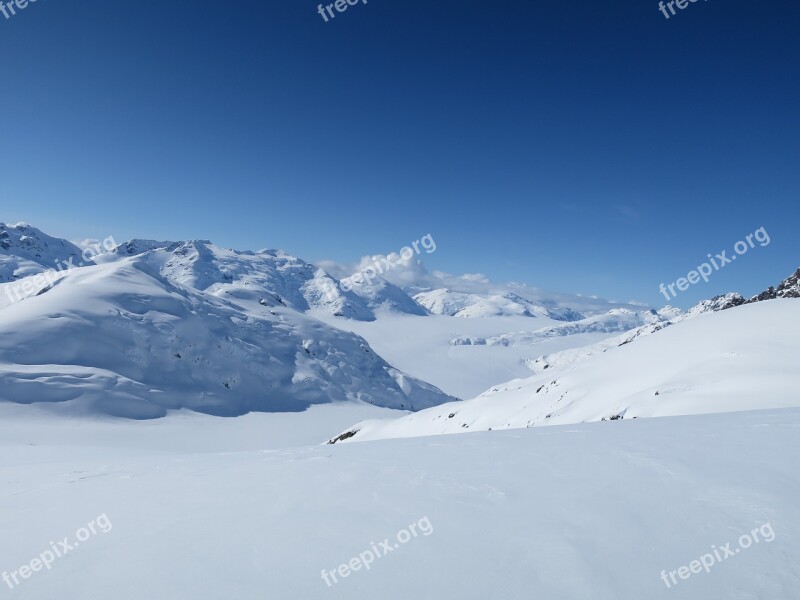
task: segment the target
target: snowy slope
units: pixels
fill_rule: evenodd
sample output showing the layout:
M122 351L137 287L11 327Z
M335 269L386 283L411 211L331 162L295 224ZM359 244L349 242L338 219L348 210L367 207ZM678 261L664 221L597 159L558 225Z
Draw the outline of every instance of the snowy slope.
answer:
M677 319L660 321L644 325L616 336L605 338L599 342L586 346L571 348L557 352L540 356L534 359L526 359L525 363L528 368L535 373L541 373L548 369L566 367L617 347L631 343L639 338L655 333L685 319L683 315Z
M357 432L352 441L376 439L596 421L800 406L800 352L796 349L800 334L800 299L780 299L704 314L607 350L561 368L555 367L530 378L513 381L494 388L472 400L447 404L394 420L362 423L349 429Z
M77 530L103 514L113 526L107 533L100 532L11 590L2 581L0 594L18 600L169 600L272 599L501 600L796 600L800 582L800 481L797 465L800 413L797 409L590 424L335 446L285 447L275 443L275 432L290 446L283 415L246 415L214 427L199 415L145 422L65 420L8 414L0 404L0 572L14 572L64 537L74 542ZM773 535L668 589L660 577L726 544L737 549L739 537L768 524ZM320 576L388 539L390 553L328 587ZM297 415L294 431L302 440L333 412L317 406L308 414ZM425 518L431 527L394 549L398 534Z
M544 317L556 320L573 321L580 319L584 316L570 309L549 308L511 292L499 293L467 293L446 289L438 289L417 294L413 297L418 303L434 314L466 318L477 318L497 316L511 316Z
M474 397L500 382L525 377L550 365L570 363L581 356L593 354L637 336L660 329L686 316L681 310L667 307L658 311L634 311L623 308L613 308L607 312L570 322L558 321L547 317L509 316L470 318L458 318L436 315L420 319L395 314L377 313L378 319L372 323L344 322L319 313L314 314L333 326L357 333L369 341L379 354L406 372L436 385L447 392L460 398ZM622 331L626 333L621 336L608 337ZM533 323L539 328L534 331L529 330Z
M549 326L530 332L515 332L487 338L475 337L457 337L450 342L454 345L500 345L504 346L527 345L533 345L549 338L589 333L600 333L610 335L614 333L625 332L643 326L669 320L654 310L646 311L632 311L625 309L612 309L608 313L588 317L568 323Z
M531 375L526 361L542 354L548 354L596 343L608 337L608 333L576 333L572 335L543 338L536 345L452 345L453 339L479 338L488 339L528 328L534 323L541 327L557 326L565 323L545 318L512 317L457 318L438 315L423 317L377 312L375 322L363 322L339 319L321 311L310 313L330 325L356 334L367 340L372 348L394 366L413 376L433 384L447 393L462 399L476 396L499 382Z
M0 400L22 403L41 402L69 402L75 411L91 411L136 418L158 418L171 409L185 408L216 415L236 415L251 411L299 411L313 404L351 400L393 408L417 409L449 399L437 389L404 374L383 361L362 338L329 327L286 306L256 304L248 311L227 300L224 289L216 289L216 296L196 291L192 287L213 281L222 270L199 270L196 263L161 263L167 256L148 253L114 262L72 270L40 294L0 309ZM188 286L178 286L159 272L159 266L175 279L183 278ZM174 252L186 248L189 256L196 248L183 245Z
M375 277L367 278L362 276L354 275L341 281L360 298L364 300L370 309L393 313L424 316L429 313L404 291L381 277Z
M81 262L82 249L65 240L52 237L25 223L19 223L15 225L7 225L0 222L0 283L13 281L51 269L57 270L66 268L63 264L78 266Z

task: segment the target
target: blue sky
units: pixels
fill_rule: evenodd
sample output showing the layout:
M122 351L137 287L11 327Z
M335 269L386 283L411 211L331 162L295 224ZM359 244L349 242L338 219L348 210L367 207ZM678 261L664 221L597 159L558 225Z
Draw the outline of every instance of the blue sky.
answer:
M693 3L667 21L654 1L585 2L369 0L325 23L312 0L152 3L99 0L38 0L8 20L0 16L3 108L0 112L0 221L26 220L51 234L71 238L201 238L241 250L276 246L309 260L356 261L361 255L394 251L429 232L436 238L437 252L425 258L429 267L454 273L483 272L496 281L522 281L545 289L664 304L657 285L677 280L712 254L727 249L763 225L772 239L671 302L682 306L729 289L753 294L800 266L797 224L800 213L800 56L798 3L715 0Z

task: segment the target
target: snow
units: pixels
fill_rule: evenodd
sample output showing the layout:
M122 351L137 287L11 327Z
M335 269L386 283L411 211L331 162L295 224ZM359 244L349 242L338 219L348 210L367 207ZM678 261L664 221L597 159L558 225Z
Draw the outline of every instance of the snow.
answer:
M572 321L582 319L583 315L569 309L555 309L536 304L535 302L510 292L502 293L487 293L481 294L460 292L447 289L439 289L428 292L419 293L413 297L416 301L431 312L435 314L466 318L477 318L497 316L516 316L537 317L542 316L558 320Z
M305 444L309 428L318 431L339 409L323 405L292 417L265 413L224 420L184 412L153 422L56 418L32 408L0 404L0 531L0 571L12 572L102 513L114 525L10 591L0 582L8 596L25 600L62 597L95 600L262 598L330 598L443 599L524 598L616 600L722 598L792 600L800 583L796 562L800 547L800 483L796 466L800 411L795 409L589 424L330 446L291 444L291 431ZM775 533L774 542L757 544L668 590L660 578L662 570L670 571L769 522ZM433 533L413 540L329 588L320 576L423 517L429 520Z
M800 417L798 353L799 272L755 298L779 298L748 305L735 293L705 301L686 313L565 294L547 294L520 284L495 285L483 276L428 273L416 259L370 281L349 278L335 265L311 264L279 250L236 251L204 241L130 240L80 267L44 277L54 265L79 263L81 248L24 224L0 226L0 577L14 574L61 539L103 515L113 527L79 543L72 552L10 588L0 578L0 589L23 600L64 597L91 600L261 598L575 599L718 598L794 600L800 585L796 559L800 550L800 480L796 466ZM663 575L766 525L776 536L667 588ZM431 529L329 587L321 576L422 521Z
M321 311L311 311L312 315L332 326L355 333L368 340L371 347L391 364L411 375L436 386L450 395L460 398L474 397L497 383L531 375L525 361L532 357L598 342L607 337L607 333L577 333L567 336L556 336L543 339L534 346L527 345L511 346L493 345L468 346L451 344L455 338L489 338L505 334L510 331L528 328L534 323L539 326L556 326L564 323L542 317L534 318L521 316L509 317L457 318L438 315L419 317L377 311L377 319L370 323L336 319Z
M426 309L414 300L400 288L379 277L369 277L362 274L351 276L340 281L366 302L371 309L411 315L423 316L427 314Z
M162 417L170 410L188 408L209 414L231 416L253 411L302 411L310 405L331 402L362 402L394 408L415 409L452 399L428 384L406 376L380 358L362 338L328 327L311 317L285 306L264 306L256 302L235 304L225 295L194 291L191 286L214 279L217 272L192 269L184 264L170 264L167 256L150 253L70 271L43 293L0 309L0 400L22 403L41 402L66 402L77 412L97 412L139 419ZM160 274L159 268L171 269L174 279L183 279L187 285L178 286ZM195 252L197 246L182 246L177 251Z
M373 421L355 425L347 430L358 431L347 443L363 440L540 426L624 418L656 417L799 406L800 358L796 346L800 331L800 299L777 299L696 316L644 336L633 336L633 341L588 352L577 361L564 361L534 376L499 385L472 400L445 404L394 420Z
M554 325L538 329L532 332L518 332L485 338L470 338L456 337L450 343L454 345L501 345L505 346L522 345L534 345L545 339L589 333L598 333L609 334L628 331L646 325L666 320L655 311L640 311L636 312L624 309L613 309L607 313L581 319L571 323Z
M66 240L54 238L25 223L9 225L0 222L0 283L9 282L53 269L60 270L65 268L64 263L77 266L81 263L82 249ZM7 304L7 299L0 298L0 306Z
M322 270L302 260L280 251L266 250L257 253L224 249L204 240L184 242L148 252L143 257L164 277L175 284L227 299L245 309L250 308L257 302L270 306L287 306L299 312L305 312L312 308L321 308L331 314L359 320L374 320L374 315L361 298L341 289L340 283Z
M640 322L616 318L620 314L634 314L630 309L592 299L588 320L564 304L564 298L552 298L524 285L498 286L479 276L450 277L426 272L420 261L405 261L386 277L413 274L420 279L401 288L383 277L358 275L338 280L323 269L279 250L239 251L219 247L204 239L181 242L134 239L93 258L89 265L64 272L47 271L50 267L80 255L79 247L23 224L9 228L0 255L15 282L0 285L0 331L30 326L34 343L18 357L10 348L20 344L19 333L8 336L6 358L0 354L0 380L6 383L0 399L28 402L35 400L66 402L81 396L80 404L114 414L147 419L184 406L218 414L240 414L249 410L294 410L322 400L362 400L403 408L431 405L451 399L421 382L430 381L452 397L472 397L500 382L525 375L535 357L600 341L608 333ZM549 328L563 340L536 339L517 348L454 348L462 339L474 343ZM343 340L341 332L354 332L369 341L349 339L346 349L330 353L324 364L303 364L318 350L310 348L319 331ZM371 344L389 362L380 388L368 383L362 355ZM318 394L319 382L352 378L362 381ZM438 305L414 300L418 298L446 298L455 317L438 315ZM461 288L438 289L419 294L420 285L449 283ZM196 365L204 365L198 378L191 371ZM288 387L290 398L274 398ZM405 401L421 389L424 397ZM66 337L74 341L60 344L52 340ZM329 348L331 340L315 342ZM265 363L267 345L271 364ZM392 389L387 400L383 389Z

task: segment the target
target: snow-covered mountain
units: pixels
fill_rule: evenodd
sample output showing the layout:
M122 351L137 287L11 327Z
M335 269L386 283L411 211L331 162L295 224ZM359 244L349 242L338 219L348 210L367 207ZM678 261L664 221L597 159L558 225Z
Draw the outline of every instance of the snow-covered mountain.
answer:
M122 245L113 252L113 256L121 258L143 254L150 265L171 282L228 300L244 308L251 308L258 305L274 307L287 306L299 312L306 312L312 309L323 309L336 316L368 321L375 319L375 315L362 298L355 294L342 289L340 282L321 269L279 250L239 251L221 248L206 240L196 240L184 242L155 242L148 240L134 240ZM108 256L97 260L108 261Z
M428 314L427 310L410 296L401 288L378 276L369 279L358 275L354 275L342 280L343 287L351 290L358 297L364 301L369 309L409 315L424 316Z
M523 332L509 333L488 338L476 337L457 337L450 341L452 345L467 345L471 346L488 345L516 346L533 345L549 338L589 333L597 333L610 334L624 332L647 325L667 321L671 318L671 313L663 313L655 310L643 311L633 311L626 309L612 309L607 313L584 318L576 321L549 326L530 332Z
M452 339L491 339L509 332L552 329L550 340L536 348L546 354L597 342L611 330L639 324L631 321L624 325L614 311L645 312L633 306L611 303L592 298L550 295L520 284L497 285L476 274L454 277L440 273L428 274L421 262L393 261L400 268L366 278L362 269L349 276L346 269L331 265L338 278L325 269L278 250L238 251L219 247L206 240L170 241L135 239L104 250L102 254L83 252L78 245L51 237L25 224L3 228L0 260L7 283L0 294L0 309L47 294L77 267L92 269L134 259L142 272L158 279L160 285L172 286L207 301L216 300L238 315L235 319L304 315L325 321L330 327L363 336L380 354L414 378L430 381L454 396L471 397L499 381L527 373L526 362L532 357L528 349L505 347L502 352L472 348L467 352L450 352ZM582 322L585 316L567 306L572 300L587 308L587 323ZM222 368L215 378L226 379ZM12 312L3 316L11 324ZM575 327L557 328L573 322Z
M747 302L739 293L732 292L722 295L718 295L706 300L701 301L687 311L686 315L690 317L709 312L713 312L739 306Z
M221 248L206 240L179 242L136 239L121 244L102 254L89 253L88 258L79 247L65 240L51 237L25 223L12 226L0 225L0 282L18 281L33 275L47 273L51 281L63 270L99 263L103 264L135 256L147 255L147 262L167 279L175 284L225 298L244 307L260 304L266 306L288 306L300 312L320 309L335 316L362 321L376 320L374 309L388 309L404 314L424 316L428 312L401 289L380 278L375 278L371 283L347 281L352 289L316 266L278 250L240 251ZM32 295L35 291L22 294L15 288L15 297Z
M796 391L800 385L800 354L797 350L797 340L800 336L800 299L792 298L747 304L728 310L710 311L663 326L649 335L631 336L630 332L581 355L579 351L541 365L539 374L500 385L471 400L446 404L398 419L366 422L347 429L348 439L363 440L610 420L800 406Z
M657 311L590 298L549 296L520 284L497 286L481 276L456 277L427 273L419 263L414 269L416 279L393 280L392 273L366 278L358 274L339 279L322 268L278 250L238 251L219 247L206 240L178 241L130 240L98 255L23 224L0 227L0 399L23 403L43 401L138 418L157 417L172 409L187 408L212 414L240 414L250 411L300 410L312 404L351 400L410 411L477 394L501 381L571 367L688 319L760 299L797 296L798 275L748 301L733 293L704 302L685 313L668 307ZM583 314L566 306L569 299L582 302Z
M257 253L226 251L206 242L167 243L133 241L97 259L98 264L66 270L49 279L38 274L21 279L19 267L14 272L16 282L0 284L2 290L24 288L24 296L0 293L0 400L22 403L45 402L66 404L74 411L100 412L134 418L158 418L171 409L187 408L211 414L235 415L253 411L296 411L321 402L353 401L412 411L452 399L443 392L394 368L377 355L362 337L327 326L304 312L312 307L324 307L332 312L368 318L372 313L355 294L342 292L329 301L322 287L339 283L309 264L274 250ZM38 261L24 266L29 272L44 272L51 257L73 256L80 249L36 233L37 244L26 242L24 234L12 239ZM7 264L20 264L19 245L9 243L4 255Z
M763 292L749 299L746 303L751 303L780 298L800 298L800 267L795 272L779 284L776 288L771 286Z
M747 304L780 298L800 298L800 267L797 271L781 282L777 287L769 286L766 290L747 299L737 292L731 292L723 295L719 295L699 303L686 312L688 317L710 311L724 310Z
M619 336L611 337L589 346L568 349L563 351L526 360L526 365L537 374L551 367L565 367L615 347L628 344L639 338L650 335L677 323L706 313L722 311L739 306L776 298L800 298L800 286L797 281L800 276L800 268L796 272L778 285L777 289L771 286L765 291L746 300L738 293L732 292L701 301L686 311L667 306L657 311L650 311L660 317L646 324L628 330L622 329L625 333ZM599 320L604 320L608 315L600 315ZM609 315L616 311L611 310Z
M62 239L54 238L25 223L9 225L0 222L0 283L14 281L49 269L62 270L71 266L77 267L82 264L82 250L76 245Z
M544 317L556 320L567 321L576 321L585 317L581 314L568 308L557 308L544 306L511 292L499 293L467 293L446 289L436 289L431 291L415 294L414 299L433 314L467 318L478 318L490 316L511 316Z

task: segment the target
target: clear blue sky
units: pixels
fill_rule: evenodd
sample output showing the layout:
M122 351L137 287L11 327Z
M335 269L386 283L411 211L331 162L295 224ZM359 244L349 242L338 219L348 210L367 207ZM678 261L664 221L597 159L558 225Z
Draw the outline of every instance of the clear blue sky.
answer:
M695 2L667 21L653 0L608 1L369 0L325 23L312 0L125 2L105 0L38 0L8 20L0 16L1 91L0 130L0 221L26 220L51 234L71 238L205 238L235 248L279 247L304 258L352 261L365 254L395 251L426 233L434 234L439 250L426 259L429 267L453 272L484 272L493 279L522 281L547 289L663 304L657 285L683 276L711 253L722 251L763 225L773 239L674 300L678 306L731 289L754 293L800 266L797 226L800 215L800 4L791 1L713 0Z

